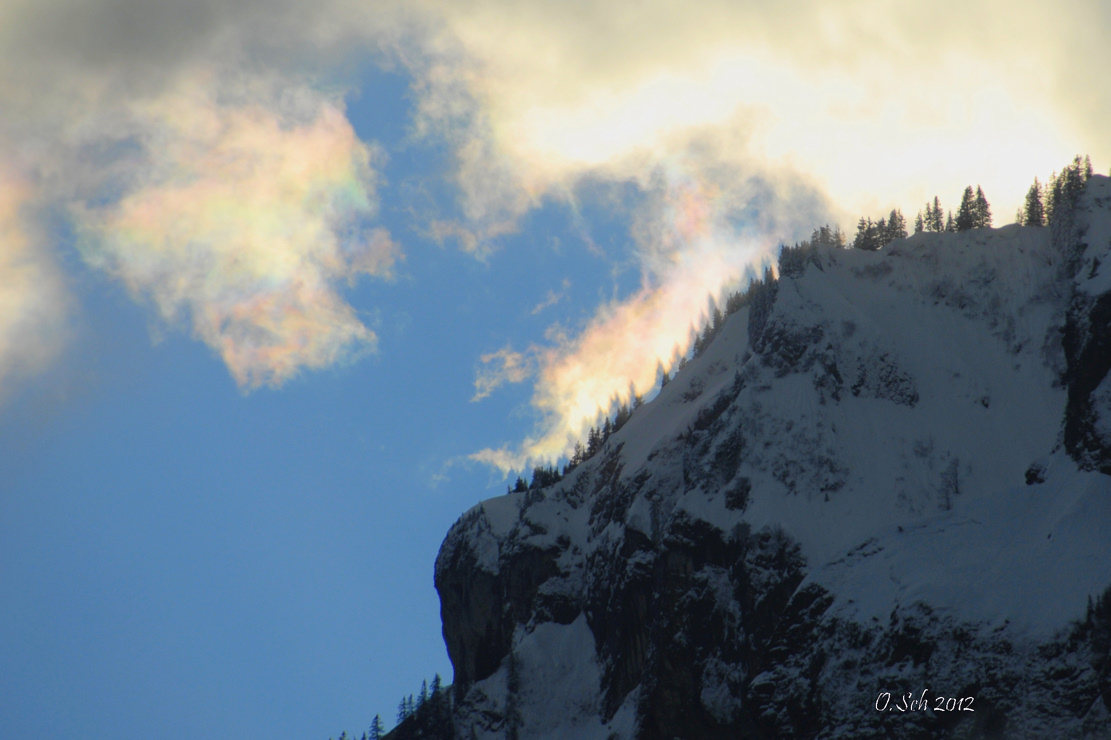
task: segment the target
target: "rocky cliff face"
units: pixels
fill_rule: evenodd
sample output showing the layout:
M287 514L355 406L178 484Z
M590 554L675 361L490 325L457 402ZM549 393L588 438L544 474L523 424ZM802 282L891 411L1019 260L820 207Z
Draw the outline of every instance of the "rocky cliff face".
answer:
M1091 179L1064 244L1045 229L1011 227L954 234L920 234L873 253L833 249L793 256L777 284L763 286L725 322L713 342L605 443L600 452L553 486L492 499L467 512L448 533L436 564L445 638L455 670L455 732L459 737L586 738L1111 737L1111 667L1107 658L1111 600L1100 601L1111 576L1111 182Z
M1063 246L1074 254L1075 288L1068 312L1064 335L1064 346L1068 361L1067 381L1069 390L1064 429L1064 443L1070 455L1086 470L1096 470L1111 475L1111 381L1107 380L1111 362L1111 264L1107 264L1111 253L1107 246L1111 239L1111 222L1105 215L1111 208L1111 194L1100 178L1089 187L1074 220L1073 233L1068 235Z

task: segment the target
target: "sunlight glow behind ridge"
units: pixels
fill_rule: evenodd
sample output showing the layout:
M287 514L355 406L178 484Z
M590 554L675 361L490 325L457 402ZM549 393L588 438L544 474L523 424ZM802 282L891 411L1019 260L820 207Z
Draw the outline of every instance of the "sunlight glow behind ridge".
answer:
M945 33L924 22L932 16L924 6L894 9L866 1L832 8L804 2L790 16L713 2L688 16L663 3L648 3L636 19L602 9L543 17L538 1L514 18L513 43L502 43L505 19L492 17L498 3L476 0L465 5L479 15L465 20L446 11L465 55L476 66L464 83L482 109L481 124L468 129L469 152L498 152L501 182L516 182L529 199L511 203L494 190L471 187L482 161L461 157L459 186L469 200L511 219L544 197L573 192L581 180L631 183L650 194L654 175L668 170L670 198L652 201L670 216L668 240L657 220L655 233L635 235L645 280L637 294L602 306L579 336L533 352L537 365L532 403L540 418L536 432L516 448L486 449L472 456L507 471L564 456L603 410L653 386L659 362L668 368L676 346L685 353L691 330L706 312L706 300L773 258L777 244L803 238L824 222L850 229L860 215L878 218L899 207L910 222L919 206L937 194L952 209L965 185L982 185L993 205L996 226L1008 223L1034 175L1043 177L1073 155L1068 142L1078 139L1063 110L1052 107L1052 77L1029 58L1027 11L1005 20L993 4L975 5ZM708 184L755 177L768 181L779 198L755 202L765 217L738 236L722 213L746 205L744 194L722 199ZM704 225L680 238L682 217L676 211L682 181L699 184L695 199L711 213ZM1006 26L985 34L975 30L988 19ZM700 22L705 42L682 45L677 39L696 38ZM695 152L699 164L675 166ZM783 185L797 176L807 187Z
M542 414L540 433L527 439L519 449L482 450L471 457L507 472L569 455L574 444L601 413L609 414L613 405L630 403L633 396L645 394L657 383L659 366L666 372L690 349L693 332L700 328L711 297L721 307L725 288L737 285L774 257L775 243L744 232L727 221L727 195L720 188L677 168L671 168L658 207L641 230L644 250L652 252L651 271L645 273L641 289L631 297L601 307L585 330L577 337L541 353L539 374L532 402Z

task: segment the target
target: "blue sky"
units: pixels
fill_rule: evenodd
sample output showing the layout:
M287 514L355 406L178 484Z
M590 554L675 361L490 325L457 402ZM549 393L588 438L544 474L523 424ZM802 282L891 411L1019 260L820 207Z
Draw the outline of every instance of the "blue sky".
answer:
M321 738L364 730L377 712L391 725L398 699L437 673L451 680L431 575L437 548L454 519L480 499L501 493L518 469L560 456L608 403L651 388L657 369L682 353L711 296L719 296L774 259L776 247L825 222L850 228L857 216L913 211L935 193L950 207L968 182L982 182L1003 225L1031 182L1083 151L1106 163L1111 83L1090 70L1108 68L1107 12L1078 0L1048 14L994 3L744 5L710 2L688 10L647 2L635 16L595 3L439 3L91 1L80 6L0 0L0 666L0 723L11 736ZM922 20L960 7L961 19L940 30Z
M380 340L377 354L245 394L210 349L181 331L165 330L119 286L90 273L67 243L59 247L79 306L79 333L52 368L21 384L0 417L0 582L4 584L2 723L17 735L79 732L98 739L155 733L172 737L319 737L364 729L377 712L391 725L398 698L438 672L449 682L452 673L442 641L431 568L440 542L457 516L482 498L504 492L503 473L465 458L482 447L513 442L532 429L528 387L516 384L473 404L479 356L511 342L524 345L556 321L580 325L600 301L638 284L625 236L610 216L600 217L589 248L560 205L540 209L485 262L415 234L406 222L404 192L385 190L380 220L406 241L406 257L392 281L364 281L343 292ZM355 130L397 147L384 173L393 182L432 168L439 152L405 142L407 82L370 69L349 109ZM534 315L551 291L564 297ZM369 92L388 109L368 111Z

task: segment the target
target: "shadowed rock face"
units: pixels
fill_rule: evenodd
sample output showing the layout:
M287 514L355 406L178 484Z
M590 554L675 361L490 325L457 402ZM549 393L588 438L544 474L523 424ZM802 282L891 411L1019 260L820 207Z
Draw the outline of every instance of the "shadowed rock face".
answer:
M555 563L557 552L526 547L507 552L496 574L480 568L473 549L461 547L454 549L442 548L436 569L435 584L440 597L444 639L454 668L456 690L488 677L497 669L509 651L513 632L517 624L528 621L536 609L537 588L558 572ZM465 531L477 523L477 517L459 521L452 530Z
M1106 381L1111 365L1111 288L1107 276L1111 268L1111 224L1106 216L1111 206L1111 194L1102 178L1097 178L1072 202L1066 203L1066 213L1054 230L1056 246L1068 256L1066 264L1073 277L1074 290L1063 331L1063 345L1068 365L1065 377L1068 393L1063 434L1064 447L1081 468L1111 474L1111 381Z
M919 594L945 595L946 572L937 562L938 537L958 530L960 544L1022 501L1063 495L1073 479L1111 496L1111 484L1094 472L1078 479L1076 469L1111 473L1111 294L1079 290L1076 281L1098 268L1097 245L1073 246L1087 257L1056 260L1047 230L1008 229L977 235L925 235L877 252L820 251L796 260L778 283L763 284L740 311L726 318L720 334L591 458L554 485L491 500L466 513L449 531L435 565L444 636L455 671L454 737L698 738L912 738L1111 737L1111 588L1083 617L1083 602L1063 604L1058 629L1034 633ZM973 711L933 711L937 697L972 698ZM1005 281L1011 251L1022 260L1022 297ZM913 342L889 333L902 312L912 316ZM924 690L931 710L899 711ZM879 573L874 590L853 580L858 572ZM1030 543L1056 542L1055 531L1036 530ZM521 675L508 679L511 654ZM891 709L875 709L886 691ZM1052 525L1032 516L1029 528ZM1110 574L1091 593L1104 593ZM1001 545L988 539L988 557Z
M1068 397L1064 426L1064 443L1069 454L1084 469L1111 474L1111 437L1100 422L1111 416L1106 404L1111 398L1111 389L1106 381L1111 365L1111 294L1105 294L1094 299L1087 296L1079 296L1074 299L1065 328L1064 346L1068 363L1067 381Z

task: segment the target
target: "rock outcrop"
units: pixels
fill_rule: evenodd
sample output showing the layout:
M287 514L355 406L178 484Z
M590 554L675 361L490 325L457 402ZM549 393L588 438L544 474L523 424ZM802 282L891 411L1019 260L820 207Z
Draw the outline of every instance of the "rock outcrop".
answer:
M759 285L708 345L594 455L552 486L492 498L466 513L448 533L435 567L446 642L455 670L454 726L457 737L600 738L1111 737L1111 591L1111 281L1111 199L1111 182L1094 176L1076 207L1073 236L1064 251L1046 229L1017 227L952 234L919 234L875 252L828 249L793 257L778 282Z

